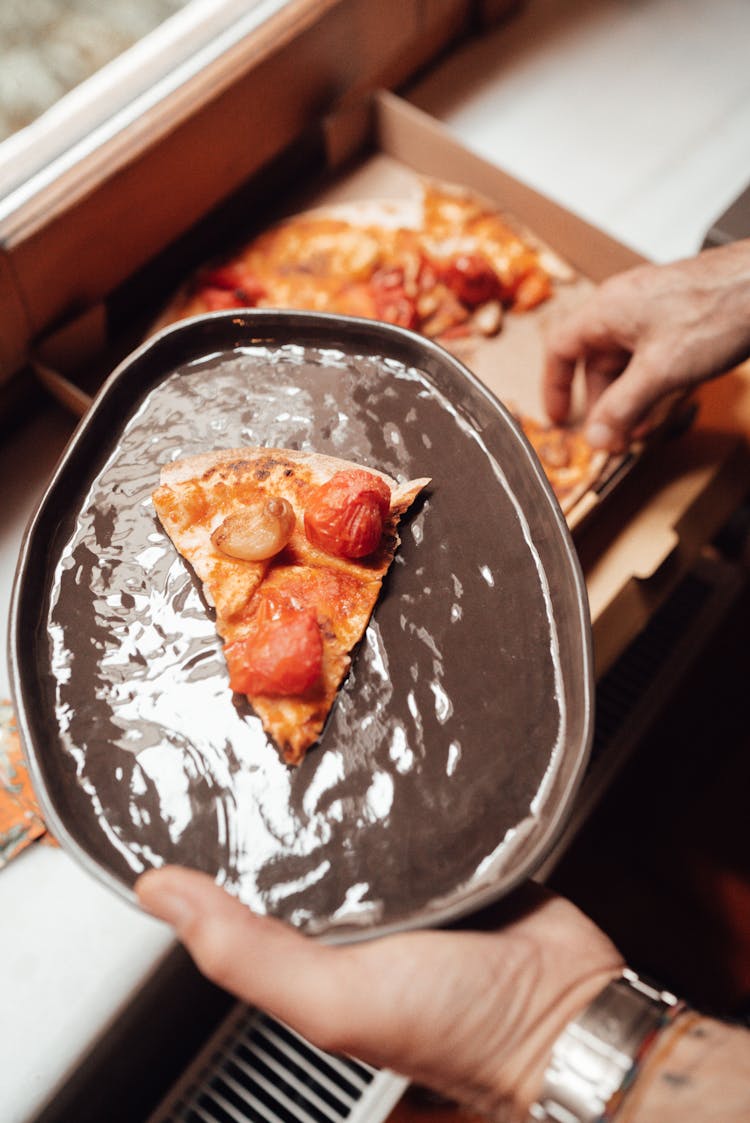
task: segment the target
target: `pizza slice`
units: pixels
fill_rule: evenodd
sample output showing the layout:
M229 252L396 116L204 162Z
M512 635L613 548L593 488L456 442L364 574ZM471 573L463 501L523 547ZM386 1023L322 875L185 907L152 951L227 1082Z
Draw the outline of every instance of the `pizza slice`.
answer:
M579 428L558 426L526 416L515 414L517 420L538 458L563 511L569 512L577 501L601 479L606 465L611 461L611 455L608 451L593 448Z
M165 465L152 498L158 517L179 553L191 564L216 615L216 628L223 641L231 688L245 696L289 764L298 764L320 734L351 662L351 651L363 636L399 542L397 522L429 480L421 479L400 484L381 472L317 453L253 447L200 454Z

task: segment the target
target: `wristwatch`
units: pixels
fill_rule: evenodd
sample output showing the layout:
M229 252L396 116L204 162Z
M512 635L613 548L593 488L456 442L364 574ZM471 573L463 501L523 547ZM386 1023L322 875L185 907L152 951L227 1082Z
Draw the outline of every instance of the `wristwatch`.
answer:
M567 1026L555 1043L540 1097L529 1110L528 1121L536 1123L608 1123L613 1117L637 1070L660 1030L674 1018L684 1005L672 994L650 985L627 967L620 977L610 982L583 1012Z

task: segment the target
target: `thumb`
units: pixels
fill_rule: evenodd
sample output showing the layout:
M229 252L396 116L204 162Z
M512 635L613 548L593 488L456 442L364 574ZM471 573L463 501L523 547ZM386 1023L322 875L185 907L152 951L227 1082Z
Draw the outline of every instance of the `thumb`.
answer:
M654 373L653 367L636 353L620 375L603 390L590 410L586 420L586 437L593 447L606 449L612 452L620 452L626 449L636 428L664 393L664 388Z
M345 949L335 949L307 937L277 919L258 916L216 884L207 874L178 867L168 867L143 873L134 887L140 904L148 913L172 925L201 972L210 980L250 1004L258 1007L287 1023L328 1052L347 1051L347 1027L356 1021L355 1010L336 1009L350 1002L360 1006L367 983L359 971L354 977Z

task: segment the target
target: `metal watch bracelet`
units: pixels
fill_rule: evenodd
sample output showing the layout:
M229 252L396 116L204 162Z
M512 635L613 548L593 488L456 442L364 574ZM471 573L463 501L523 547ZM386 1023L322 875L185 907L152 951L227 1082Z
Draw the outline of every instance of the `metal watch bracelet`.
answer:
M606 1123L613 1118L637 1070L660 1030L675 1017L684 1006L673 994L656 988L643 981L634 971L626 968L621 977L608 984L580 1015L567 1026L554 1045L540 1097L529 1110L528 1123Z

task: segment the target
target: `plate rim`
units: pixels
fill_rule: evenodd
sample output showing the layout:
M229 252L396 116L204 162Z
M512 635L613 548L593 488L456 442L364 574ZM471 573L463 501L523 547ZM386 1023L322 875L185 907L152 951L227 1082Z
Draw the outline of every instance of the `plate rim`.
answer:
M438 365L447 365L498 413L515 436L538 485L545 494L564 552L578 610L576 625L581 642L582 721L585 734L577 748L576 762L553 811L523 862L503 881L475 888L424 921L418 914L390 922L310 934L329 944L348 944L419 928L443 926L485 908L518 887L544 861L563 832L588 765L594 735L594 673L593 642L588 595L582 569L567 522L534 450L512 412L462 361L435 341L402 327L368 319L315 312L269 309L216 311L189 317L162 328L120 361L104 381L64 449L26 526L17 560L10 601L7 643L10 689L18 729L37 801L55 840L93 876L134 907L141 909L134 890L92 855L72 836L48 789L30 719L24 680L21 631L24 587L40 527L72 461L85 454L85 444L92 428L99 423L99 414L132 368L176 336L195 334L198 342L202 325L226 323L245 333L245 346L293 329L336 333L359 332L430 356ZM152 389L174 371L174 366L150 382ZM227 342L223 349L228 352L241 344ZM137 405L141 397L138 389L130 402ZM96 479L96 466L87 474Z

